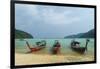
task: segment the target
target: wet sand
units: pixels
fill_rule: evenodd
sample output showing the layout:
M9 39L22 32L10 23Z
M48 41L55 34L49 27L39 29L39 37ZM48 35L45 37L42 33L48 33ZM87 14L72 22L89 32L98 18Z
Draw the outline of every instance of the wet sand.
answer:
M57 63L62 63L60 62L64 63L67 62L65 63L76 62L89 61L93 61L94 59L93 55L67 55L69 54L64 55L60 54L56 55L48 54L43 54L31 53L27 54L19 53L15 53L15 65L30 65L34 64L32 65L39 64L44 64Z

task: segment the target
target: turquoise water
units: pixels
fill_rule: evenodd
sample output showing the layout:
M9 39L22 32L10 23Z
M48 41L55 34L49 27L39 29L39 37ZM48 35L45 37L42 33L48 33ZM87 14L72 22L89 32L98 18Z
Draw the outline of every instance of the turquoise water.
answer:
M47 44L45 50L44 48L44 52L42 51L41 50L41 54L45 54L43 53L50 54L51 53L51 49L55 41L56 40L58 40L60 42L61 46L61 53L64 54L74 54L75 52L71 50L70 45L70 44L73 39L27 39L22 40L18 39L15 39L15 51L18 53L25 53L29 51L28 46L27 48L25 40L27 40L31 46L31 47L35 47L37 45L35 43L38 41L45 40ZM92 54L93 56L94 52L94 39L90 39L90 42L88 44L88 51L85 53L89 54ZM81 43L80 46L84 47L86 43L86 39L84 38L79 38L81 39L78 38L74 40L81 42L79 43Z

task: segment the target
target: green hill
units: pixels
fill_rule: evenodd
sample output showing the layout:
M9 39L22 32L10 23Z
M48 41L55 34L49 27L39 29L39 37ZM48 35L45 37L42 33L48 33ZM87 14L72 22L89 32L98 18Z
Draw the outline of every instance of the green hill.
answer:
M32 38L34 37L30 34L26 32L19 30L15 30L15 38L18 39L23 39L28 38Z
M85 33L81 36L79 37L82 38L94 38L94 29L91 30Z
M89 31L84 33L81 33L73 35L66 36L63 38L94 38L94 29L93 29Z

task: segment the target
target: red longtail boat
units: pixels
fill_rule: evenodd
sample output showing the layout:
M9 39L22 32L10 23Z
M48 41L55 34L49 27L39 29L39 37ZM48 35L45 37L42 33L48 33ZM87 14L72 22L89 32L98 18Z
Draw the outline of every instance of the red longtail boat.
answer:
M26 43L27 46L30 50L31 51L27 53L29 53L38 51L46 47L46 41L37 42L37 44L36 42L37 47L31 47L28 42L27 40Z
M51 50L52 50L52 54L59 54L60 52L60 48L61 46L59 42L57 41L59 40L55 40L55 42Z

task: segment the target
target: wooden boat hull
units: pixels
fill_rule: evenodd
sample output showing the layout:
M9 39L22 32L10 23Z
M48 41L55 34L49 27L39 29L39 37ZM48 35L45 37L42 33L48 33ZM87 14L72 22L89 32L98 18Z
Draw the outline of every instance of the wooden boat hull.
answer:
M51 49L52 53L52 54L56 54L60 53L60 47L54 47Z
M84 54L86 49L85 47L80 47L76 48L71 46L71 49L76 52L82 54Z
M37 48L30 48L31 50L31 52L35 52L40 50L46 47L39 47L41 48L35 47Z

